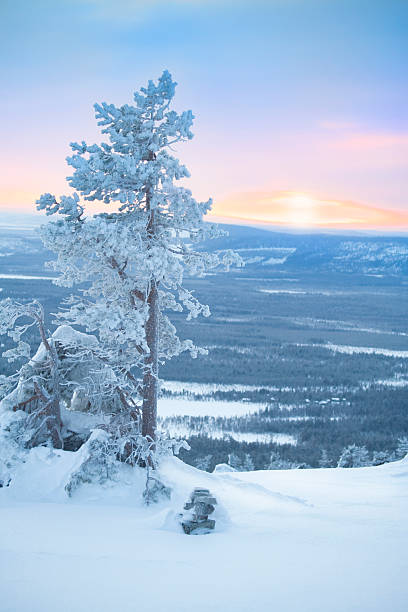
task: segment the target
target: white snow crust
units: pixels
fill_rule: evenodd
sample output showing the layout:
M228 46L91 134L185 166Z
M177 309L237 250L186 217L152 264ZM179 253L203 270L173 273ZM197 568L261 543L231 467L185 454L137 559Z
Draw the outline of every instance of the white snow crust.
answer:
M114 612L153 612L245 612L274 610L292 612L385 612L405 612L408 598L407 569L408 459L378 467L339 469L206 473L184 464L174 457L164 460L160 476L173 490L172 499L146 508L141 501L143 470L124 467L117 482L100 486L84 485L69 499L64 492L65 481L78 463L78 454L38 447L32 450L26 463L22 464L9 487L0 489L0 563L2 612ZM195 486L208 487L218 500L215 532L204 536L185 536L174 518Z
M87 346L91 348L94 348L98 346L98 341L96 336L78 331L68 325L61 325L56 328L52 335L52 338L67 347L82 346ZM31 359L32 362L42 362L46 357L46 349L42 342L41 342L38 349Z

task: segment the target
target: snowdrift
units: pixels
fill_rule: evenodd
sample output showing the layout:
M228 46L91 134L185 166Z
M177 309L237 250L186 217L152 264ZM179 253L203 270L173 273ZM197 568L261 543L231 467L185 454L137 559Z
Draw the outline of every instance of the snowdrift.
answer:
M21 464L10 487L0 489L1 609L5 611L99 611L219 611L286 610L290 612L340 612L358 610L362 612L405 611L408 594L405 520L408 508L408 459L378 467L339 469L239 472L209 474L186 465L174 457L162 462L160 476L173 490L172 498L146 508L140 496L145 481L142 471L124 466L116 481L100 486L84 484L69 498L65 491L66 482L78 462L78 454L39 448L31 451L25 464ZM197 486L208 487L218 500L215 532L204 536L185 536L179 528L175 518L191 490Z

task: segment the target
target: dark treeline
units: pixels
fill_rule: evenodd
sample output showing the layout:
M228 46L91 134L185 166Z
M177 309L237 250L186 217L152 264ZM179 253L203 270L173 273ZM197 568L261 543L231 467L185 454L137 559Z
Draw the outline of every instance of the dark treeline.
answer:
M164 379L188 382L249 385L254 388L245 391L215 390L206 399L260 403L267 408L246 417L220 418L209 424L205 418L180 417L180 424L190 427L192 449L182 457L192 464L212 454L211 465L226 461L230 453L250 454L257 468L265 467L273 451L292 463L318 466L322 449L327 451L329 462L335 466L344 447L353 444L365 446L370 453L395 451L398 438L408 433L408 387L397 388L379 384L383 380L403 381L408 379L408 359L398 351L408 351L406 306L408 294L406 275L385 270L374 276L361 273L346 274L309 267L295 253L286 266L250 265L240 270L188 281L197 298L210 305L213 317L186 322L182 314L175 314L174 318L182 338L191 338L199 345L209 347L209 354L193 360L186 354L168 362L159 375ZM1 296L23 300L35 297L44 305L49 329L53 331L52 314L71 290L56 286L45 279L1 279ZM30 237L25 246L17 242L12 255L0 257L1 274L45 275L44 262L53 256L44 252L38 238ZM208 425L220 431L248 433L278 433L292 435L297 441L296 445L241 443L230 438L214 440L204 434ZM278 246L295 246L293 237L281 237L261 232L254 242L241 229L231 243L239 248L268 246L266 238ZM338 353L318 345L326 343L394 350L392 355L369 353ZM34 353L40 340L32 327L26 336ZM1 360L0 373L10 375L18 365ZM8 254L18 235L6 236L3 251ZM12 348L10 339L3 335L1 351ZM190 399L204 399L203 393L185 394ZM330 247L322 238L323 250ZM309 245L314 249L314 236Z
M344 402L331 402L327 405L311 404L289 410L272 405L256 413L238 417L173 417L163 420L162 425L174 427L178 425L197 433L188 439L192 451L183 454L183 459L194 466L198 460L209 454L213 455L212 464L226 462L230 453L235 453L242 457L249 452L257 470L268 466L270 454L275 451L283 459L296 464L306 464L311 467L319 467L322 449L327 452L329 465L336 466L343 449L350 445L364 446L371 454L383 450L391 456L396 450L399 438L408 436L408 389L374 387L347 394ZM254 442L250 443L238 442L227 435L223 438L214 440L209 437L211 431L220 432L286 434L294 437L297 441L296 445Z
M408 374L408 360L401 358L392 358L379 354L365 354L357 353L351 354L337 353L318 346L298 346L285 343L270 343L269 346L244 352L228 347L212 348L207 339L205 344L210 347L209 354L191 361L188 356L183 355L167 363L162 372L163 378L191 382L201 382L205 373L206 380L221 383L239 383L249 385L266 385L281 388L287 385L291 387L321 387L348 388L358 386L363 382L369 382L386 378L392 378L397 374ZM313 345L316 340L309 335L306 341ZM219 399L233 399L230 397L219 395Z

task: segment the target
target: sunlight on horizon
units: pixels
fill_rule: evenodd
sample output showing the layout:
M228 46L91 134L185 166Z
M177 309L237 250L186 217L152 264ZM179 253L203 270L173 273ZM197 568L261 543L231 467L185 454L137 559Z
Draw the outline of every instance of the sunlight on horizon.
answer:
M247 224L264 224L297 228L322 229L326 228L341 229L397 229L403 231L408 231L408 211L387 209L354 202L319 197L303 191L258 192L258 191L233 194L227 198L215 201L212 212L207 216L210 222L213 218L217 222ZM15 198L9 198L9 205L0 205L0 213L18 215L38 215L35 203L39 195L20 190L14 194ZM89 214L115 209L114 205L105 205L94 202L86 202L86 208Z
M281 192L251 192L235 194L215 204L213 214L221 217L241 219L241 221L263 223L275 225L286 225L296 227L325 228L359 228L366 229L383 227L404 229L408 229L408 211L387 209L349 201L345 201L327 198L322 198L300 191L283 191Z

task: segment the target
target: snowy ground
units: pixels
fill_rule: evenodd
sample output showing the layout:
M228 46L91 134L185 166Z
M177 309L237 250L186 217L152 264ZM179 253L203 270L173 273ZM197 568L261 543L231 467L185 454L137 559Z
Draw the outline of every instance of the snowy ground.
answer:
M346 345L336 345L331 343L321 344L299 343L297 346L324 348L333 352L337 352L350 355L355 354L370 354L383 355L387 357L399 358L400 359L408 358L408 350L395 350L373 347L348 346Z
M44 280L53 281L58 277L40 276L24 275L8 274L0 274L0 279L7 279L28 280Z
M218 391L235 391L240 392L265 390L266 391L279 391L281 387L271 386L245 385L239 384L202 383L178 381L172 381L164 380L160 382L163 390L171 392L182 397L185 394L210 395ZM233 348L239 350L238 346Z
M162 476L173 488L172 500L146 509L140 502L140 474L127 473L125 482L100 490L87 484L70 499L62 492L65 479L75 461L75 453L59 452L50 457L47 449L35 449L16 477L13 486L0 489L0 568L1 582L0 609L4 612L125 612L129 611L156 612L246 612L275 610L279 612L406 612L408 598L407 569L408 459L384 466L356 469L265 471L243 473L207 474L171 458L162 465ZM187 536L180 532L174 518L193 487L201 485L210 488L219 501L216 532L205 536Z
M228 417L237 416L242 416L246 414L257 412L266 408L266 403L259 403L236 401L210 400L198 400L179 398L181 397L168 398L164 397L159 399L159 415L164 418L178 415L183 416L213 416L211 417L224 416Z

